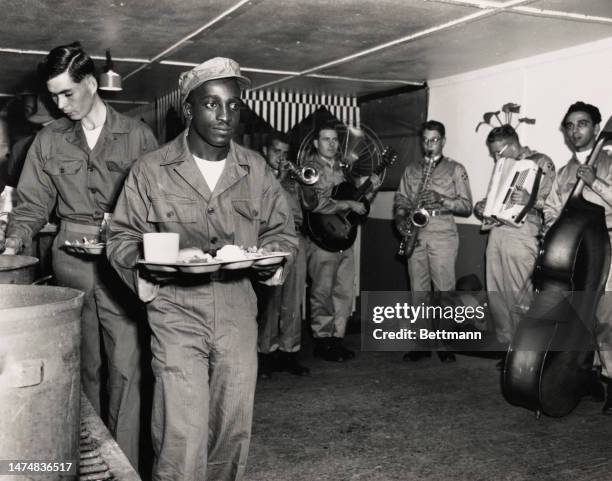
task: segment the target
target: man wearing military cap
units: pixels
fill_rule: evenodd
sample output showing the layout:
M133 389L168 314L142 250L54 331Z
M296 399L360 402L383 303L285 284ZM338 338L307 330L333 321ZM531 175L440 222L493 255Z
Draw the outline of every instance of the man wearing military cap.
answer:
M156 379L153 401L152 433L155 458L153 480L190 479L222 481L242 479L249 446L257 363L256 299L251 284L251 276L269 285L283 281L285 266L219 272L184 277L179 273L162 278L152 272L136 270L143 234L149 232L179 232L181 248L195 247L210 253L228 244L263 247L269 250L295 252L297 247L293 217L278 182L262 157L232 141L239 123L241 89L249 85L235 61L224 58L214 58L181 75L179 82L188 127L186 132L161 148L139 159L128 177L113 216L107 250L110 261L126 283L146 301L152 336L153 371Z

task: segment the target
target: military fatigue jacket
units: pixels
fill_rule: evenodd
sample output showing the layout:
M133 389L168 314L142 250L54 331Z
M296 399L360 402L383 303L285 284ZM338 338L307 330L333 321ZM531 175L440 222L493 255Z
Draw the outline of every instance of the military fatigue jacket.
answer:
M296 180L288 176L280 182L282 187L283 187L286 199L292 211L294 218L296 230L302 225L303 217L302 208L300 199L301 197L301 187Z
M337 160L332 161L325 159L318 155L313 155L307 165L313 166L319 174L319 179L316 184L302 187L303 196L302 202L305 209L321 214L336 214L340 209L337 201L332 198L333 191L336 186L346 181L345 173Z
M580 163L574 155L565 166L560 169L544 205L544 212L545 224L547 228L555 222L559 216L570 194L577 182L576 174ZM608 228L612 228L612 155L604 151L600 154L600 158L596 170L596 179L591 187L585 185L583 192L583 197L588 201L605 207L606 224Z
M45 224L56 204L58 219L91 225L100 224L105 212L112 212L118 195L128 171L137 158L157 147L157 141L148 126L142 121L125 116L106 104L106 119L98 140L92 151L89 147L80 122L64 118L58 119L39 132L28 152L17 189L17 202L11 214L7 237L15 237L27 245L33 237Z
M472 211L472 198L468 175L463 165L447 157L442 157L435 167L431 176L429 189L443 196L437 209L449 209L454 215L469 216ZM394 199L394 213L399 209L403 209L409 212L413 209L424 172L424 161L410 163L404 172Z
M232 142L224 170L212 193L187 146L185 133L159 149L144 156L136 162L126 181L111 222L107 254L113 265L127 284L138 293L138 279L135 267L140 256L143 232L174 232L180 234L180 248L195 247L207 252L229 244L262 247L276 240L285 250L295 254L298 244L294 228L294 220L281 186L261 155Z

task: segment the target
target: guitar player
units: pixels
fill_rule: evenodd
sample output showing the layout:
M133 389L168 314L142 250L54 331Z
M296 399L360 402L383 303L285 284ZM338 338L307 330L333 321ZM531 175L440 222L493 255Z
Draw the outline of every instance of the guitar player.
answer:
M579 101L571 105L563 119L561 126L568 145L572 151L572 158L560 169L544 206L545 223L547 228L557 220L570 194L578 179L583 179L586 185L583 195L586 200L604 207L607 227L612 239L612 173L612 156L608 151L601 155L596 169L584 164L594 147L600 130L601 114L596 106ZM603 414L612 415L612 293L612 276L608 275L604 296L600 299L596 313L596 330L601 366L601 376L606 386L607 396L599 382L599 373L595 369L585 394L595 401L604 401Z
M499 225L492 228L487 242L486 255L486 279L487 291L496 293L489 296L489 305L495 328L497 341L506 348L512 340L520 318L520 305L527 304L528 300L520 298L532 292L531 278L539 249L538 236L542 226L542 210L555 178L555 167L550 157L521 145L518 135L514 128L507 124L494 128L489 134L486 141L491 157L496 160L502 157L519 160L524 159L532 160L541 169L542 173L535 202L524 223L519 227ZM512 202L521 205L527 205L530 192L524 189L520 189L512 193ZM481 220L486 198L476 204L474 210L475 216ZM501 360L497 366L499 370L504 366Z
M424 123L421 129L421 146L425 157L434 163L428 186L421 186L426 164L424 160L409 163L403 175L394 199L394 217L396 226L400 233L404 233L410 220L411 214L417 205L422 206L429 214L429 223L420 229L414 250L407 262L411 290L413 294L413 304L417 306L426 295L428 299L432 284L434 291L450 291L455 289L455 263L458 251L459 239L454 215L469 217L472 211L472 199L468 175L463 165L443 155L445 143L445 126L440 122L431 120ZM416 361L422 358L431 356L430 351L416 350L404 355L404 361ZM443 363L456 361L454 354L439 349L438 356Z
M330 362L341 362L353 359L356 354L343 345L347 323L352 311L355 270L353 246L335 253L318 246L309 235L307 239L307 268L311 283L310 305L311 309L311 327L315 344L314 355ZM314 186L303 186L303 205L306 210L316 213L325 214L345 213L351 211L360 215L367 214L367 209L364 203L351 200L337 200L333 198L334 188L346 181L356 182L344 169L340 155L338 125L333 123L325 123L315 130L313 140L313 158L309 161L320 174L319 180ZM377 174L370 177L372 186L367 197L370 201L382 183Z

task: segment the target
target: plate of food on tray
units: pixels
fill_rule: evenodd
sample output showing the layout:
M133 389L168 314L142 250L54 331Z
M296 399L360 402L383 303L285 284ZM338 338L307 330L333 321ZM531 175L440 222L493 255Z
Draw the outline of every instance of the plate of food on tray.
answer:
M246 249L241 246L233 245L226 245L216 251L214 256L194 247L180 249L176 263L154 263L140 260L139 264L146 265L149 269L161 272L207 273L214 272L220 269L235 270L248 268L254 265L270 265L279 264L291 253L285 252L271 252L261 248L251 247Z
M99 242L95 239L88 239L87 237L83 237L82 241L77 240L71 241L66 241L62 247L65 251L72 253L94 255L101 255L104 251L106 243L102 242Z

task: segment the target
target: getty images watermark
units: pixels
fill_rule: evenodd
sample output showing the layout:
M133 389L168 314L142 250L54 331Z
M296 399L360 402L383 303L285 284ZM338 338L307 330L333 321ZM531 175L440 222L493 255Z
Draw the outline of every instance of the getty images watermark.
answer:
M452 346L453 350L486 350L486 343L491 337L487 332L488 305L485 293L457 292L435 293L379 292L362 292L362 350L404 351L426 349L442 345Z
M521 330L521 349L541 350L542 346L536 342L549 331L553 333L559 331L561 335L547 337L546 349L556 351L577 351L593 349L593 341L589 335L579 336L571 328L583 326L590 331L596 303L588 302L593 296L585 292L506 292L462 291L440 292L368 291L361 294L362 351L408 351L438 349L446 349L454 351L496 351L507 348L498 342L491 306L496 305L495 313L505 316L501 329L511 329L514 335Z

